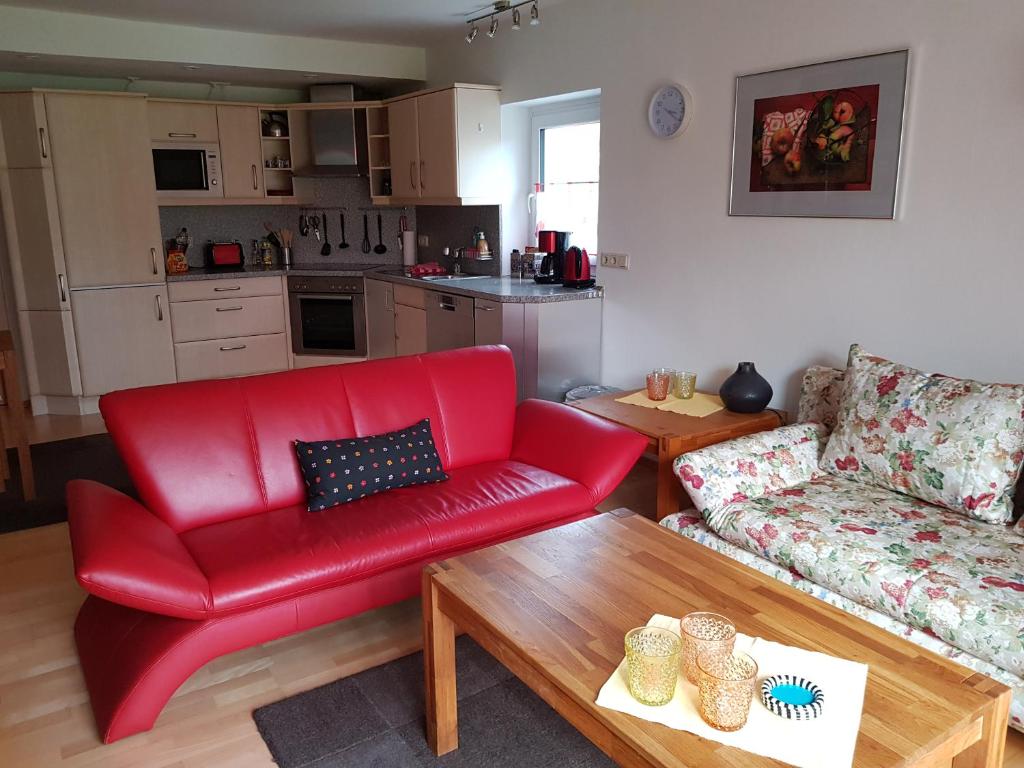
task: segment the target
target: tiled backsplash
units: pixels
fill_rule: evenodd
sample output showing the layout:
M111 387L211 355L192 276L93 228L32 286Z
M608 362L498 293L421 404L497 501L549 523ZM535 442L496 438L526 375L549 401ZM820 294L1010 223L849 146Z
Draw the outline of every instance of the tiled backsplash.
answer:
M480 229L484 231L494 258L489 261L467 261L463 270L472 274L500 275L501 238L499 229L500 211L499 206L485 206L443 207L423 206L416 209L417 235L428 235L429 246L419 249L419 262L435 261L450 269L451 265L442 255L443 248L448 245L453 251L460 247L473 247L473 234Z
M399 242L399 220L403 213L408 217L410 229L416 227L416 209L380 208L368 212L371 247L378 244L376 214L380 210L383 224L383 241L388 250L385 254L363 253L361 247L363 236L363 209L371 206L367 180L363 178L297 180L298 184L306 185L307 198L315 202L309 206L177 206L160 208L161 233L165 241L174 238L182 227L186 227L193 238L193 244L188 253L189 264L194 267L204 266L204 246L207 241L240 241L248 258L252 240L266 237L264 222L268 222L276 231L285 226L295 233L292 258L295 263L313 262L402 264L402 257ZM347 250L337 248L341 241L340 214L339 210L327 210L328 224L327 235L332 247L331 256L323 257L320 252L322 245L311 232L306 238L298 234L300 213L323 215L322 207L345 207Z

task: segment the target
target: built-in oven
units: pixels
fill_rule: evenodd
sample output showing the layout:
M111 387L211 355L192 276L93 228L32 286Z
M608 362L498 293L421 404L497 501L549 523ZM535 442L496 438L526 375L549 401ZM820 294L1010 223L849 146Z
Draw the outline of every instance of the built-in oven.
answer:
M223 186L221 180L220 151L218 143L152 142L152 154L155 180L158 197L223 197Z
M295 276L291 275L287 277L293 352L298 355L316 355L346 357L366 357L367 351L363 277Z

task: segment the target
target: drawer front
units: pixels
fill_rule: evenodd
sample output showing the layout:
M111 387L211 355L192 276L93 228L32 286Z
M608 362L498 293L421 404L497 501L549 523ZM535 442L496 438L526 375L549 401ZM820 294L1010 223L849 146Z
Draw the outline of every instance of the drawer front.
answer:
M400 284L394 284L394 302L401 305L423 309L425 308L425 295L426 291L424 289Z
M184 342L281 333L285 332L284 304L282 296L267 296L174 303L170 306L171 325L175 342Z
M174 345L178 382L215 378L231 377L286 370L288 366L288 349L286 335L282 334L178 343Z
M283 295L282 278L274 276L265 277L241 277L237 279L226 278L194 281L168 281L169 302L182 302L203 300L279 295Z

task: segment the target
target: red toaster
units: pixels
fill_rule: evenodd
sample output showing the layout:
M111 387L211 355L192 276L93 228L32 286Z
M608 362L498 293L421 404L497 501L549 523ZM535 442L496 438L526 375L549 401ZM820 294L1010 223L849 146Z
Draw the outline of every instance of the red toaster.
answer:
M242 245L237 242L208 242L206 248L206 258L207 266L213 268L228 268L232 267L239 268L244 266L244 257Z

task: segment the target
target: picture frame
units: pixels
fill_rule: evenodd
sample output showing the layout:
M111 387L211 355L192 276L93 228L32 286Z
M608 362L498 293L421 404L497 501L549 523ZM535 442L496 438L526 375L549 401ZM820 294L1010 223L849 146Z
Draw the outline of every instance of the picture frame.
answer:
M905 49L741 76L736 81L729 215L864 218L890 219L895 218L909 65L909 50Z

